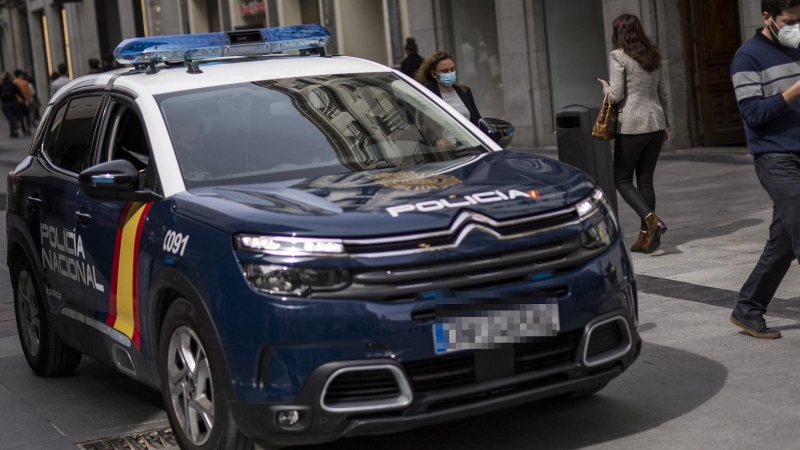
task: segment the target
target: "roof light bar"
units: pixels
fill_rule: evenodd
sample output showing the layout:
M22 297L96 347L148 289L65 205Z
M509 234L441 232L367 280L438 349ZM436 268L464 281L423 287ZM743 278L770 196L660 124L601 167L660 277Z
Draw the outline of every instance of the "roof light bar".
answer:
M325 47L332 36L324 27L316 24L301 25L250 30L136 38L124 40L114 51L114 57L122 64L141 64L155 62L175 62L218 58L230 56L264 55L299 50L307 50Z

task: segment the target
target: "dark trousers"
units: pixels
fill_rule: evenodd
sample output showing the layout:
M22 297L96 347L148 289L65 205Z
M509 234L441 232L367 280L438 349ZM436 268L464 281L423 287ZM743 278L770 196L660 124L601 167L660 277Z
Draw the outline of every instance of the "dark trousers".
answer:
M617 189L625 201L641 218L641 229L646 231L647 227L643 217L656 209L656 197L653 184L654 180L654 173L665 138L664 130L651 133L630 135L620 134L616 135L614 153L614 181ZM636 187L633 183L634 174L636 178Z
M736 310L746 317L763 315L794 259L800 261L800 188L800 153L769 153L756 156L754 164L757 175L762 185L769 194L773 202L773 218L767 243L755 268L739 293Z
M10 134L13 136L17 134L17 124L18 110L16 106L19 103L15 101L3 101L0 105L0 107L9 124L10 130Z
M32 127L32 123L30 115L30 109L27 104L20 103L19 110L19 117L18 121L21 123L21 127L26 134Z

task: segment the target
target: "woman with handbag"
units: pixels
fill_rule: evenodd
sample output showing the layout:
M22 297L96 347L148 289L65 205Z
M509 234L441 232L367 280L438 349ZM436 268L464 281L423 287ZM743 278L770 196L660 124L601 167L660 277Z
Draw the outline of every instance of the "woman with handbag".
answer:
M614 150L614 176L615 186L623 198L641 218L641 230L636 243L631 246L631 252L651 253L659 248L661 236L667 231L667 225L655 214L656 197L653 185L654 173L662 147L669 140L667 112L668 108L668 94L662 69L662 59L658 48L646 35L639 19L635 15L623 14L613 21L612 43L614 48L609 57L610 81L597 79L603 86L608 101L617 107L617 120ZM632 182L635 173L636 187Z

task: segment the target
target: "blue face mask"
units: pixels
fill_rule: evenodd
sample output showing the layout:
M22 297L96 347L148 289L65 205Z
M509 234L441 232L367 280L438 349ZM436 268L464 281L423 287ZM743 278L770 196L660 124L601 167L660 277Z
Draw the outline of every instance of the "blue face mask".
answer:
M450 73L438 74L439 76L439 83L444 86L447 87L451 87L455 82L457 78L456 73L457 72L454 72Z

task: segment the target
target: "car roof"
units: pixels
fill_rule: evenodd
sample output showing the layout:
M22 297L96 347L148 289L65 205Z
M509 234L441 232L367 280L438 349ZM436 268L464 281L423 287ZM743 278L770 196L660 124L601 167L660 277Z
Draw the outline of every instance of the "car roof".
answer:
M80 88L91 86L106 86L115 77L113 85L131 90L139 95L157 95L210 87L275 79L336 74L390 72L390 68L374 62L358 58L341 56L321 57L313 54L308 56L276 55L253 58L227 58L205 62L198 61L202 73L188 73L186 66L158 64L156 73L152 74L141 73L129 74L133 69L121 69L100 74L88 75L74 80L58 92L51 102L56 101L61 94Z

